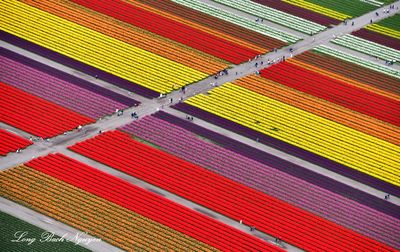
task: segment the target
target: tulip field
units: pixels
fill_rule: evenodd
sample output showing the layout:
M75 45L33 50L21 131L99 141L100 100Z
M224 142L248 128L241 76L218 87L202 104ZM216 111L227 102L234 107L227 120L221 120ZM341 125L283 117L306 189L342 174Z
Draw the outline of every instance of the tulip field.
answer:
M282 41L288 43L292 43L296 42L300 40L300 38L285 32L275 30L273 28L256 23L253 21L242 17L235 14L215 7L204 3L198 0L189 1L185 0L171 0L174 2L207 14L235 24L239 26L243 27Z
M25 131L33 135L45 138L52 137L74 129L81 125L89 124L94 122L94 120L43 99L20 90L5 83L0 82L0 121L8 124Z
M176 61L199 71L206 73L214 73L221 69L226 67L226 63L217 58L202 53L193 49L190 50L171 40L168 40L160 36L153 36L144 30L134 26L123 26L118 23L118 20L89 10L72 2L46 1L22 1L28 4L68 20L102 33L119 40L162 56L171 60ZM201 66L196 62L202 62Z
M397 78L397 80L400 76L400 72L396 69L390 68L384 65L375 63L375 62L368 60L362 59L353 55L322 45L317 47L313 50L312 51L320 54L332 56L338 59L335 60L349 62L354 64L360 66L367 68L373 72L380 72L385 74L386 75Z
M180 4L170 1L146 0L141 0L140 2L163 11L163 13L170 15L179 16L183 18L182 21L183 22L194 27L201 27L202 30L211 32L215 35L234 41L254 50L267 50L271 48L279 48L287 44L280 40L265 36L258 32L244 27L244 23L242 26L240 24L230 21L234 19L227 19L231 14L228 12L218 12L218 9L214 9L208 14L204 12L200 12L196 10ZM220 18L209 15L209 14L216 12L223 14L226 18ZM271 36L280 34L275 31L271 31ZM242 20L247 24L249 21Z
M53 15L17 1L7 1L1 7L1 14L5 17L1 22L2 27L8 32L34 42L55 51L105 71L112 73L135 83L139 83L158 92L167 92L172 89L172 85L167 87L167 83L173 83L180 87L184 85L204 78L205 74L170 60L146 51L142 49L122 42L113 38ZM172 76L169 69L181 69ZM55 43L61 39L69 42L67 43ZM24 21L16 23L12 21L17 19Z
M60 71L7 50L3 50L0 57L0 66L2 69L2 73L0 77L0 81L64 107L93 119L101 118L106 115L115 112L115 108L125 109L132 106L136 106L141 103L137 101L100 87Z
M336 25L346 19L358 16L371 11L381 6L372 5L366 1L361 1L343 0L337 1L329 0L325 1L307 0L285 0L281 1L267 0L256 0L252 1L248 0L233 1L215 0L233 7L242 9L247 12L255 14L268 20L273 16L269 12L277 13L281 11L293 16L303 18L295 21L278 19L272 21L284 25L290 24L292 28L309 34L311 29L321 29L320 26ZM370 41L398 50L400 49L399 40L400 39L399 20L400 15L395 15L379 22L368 26L360 30L353 33L356 37L363 39L363 43ZM349 36L355 42L351 46L352 49L357 49L356 43L357 41L355 37ZM304 28L304 24L311 23L308 29ZM385 4L390 4L387 0Z
M16 150L25 148L32 144L32 142L8 131L3 129L0 129L0 142L2 143L0 147L0 156L5 156L7 153L16 151Z
M366 251L392 252L400 250L400 69L400 28L397 2L393 0L55 0L2 0L0 6L0 251L278 251ZM54 232L62 242L52 243L35 242L29 245L12 241L20 229L39 239L43 232ZM96 241L81 245L60 237L60 232L82 232ZM353 18L361 17L363 24L351 25ZM397 5L388 10L382 11L382 7L391 3Z
M353 129L300 109L230 83L213 90L207 95L199 95L186 101L190 105L195 106L224 118L243 125L251 129L330 159L398 186L399 171L396 167L396 158L400 153L399 147L388 142L357 131Z
M392 226L399 222L394 219L400 216L394 213L395 209L388 211L387 215L379 211L383 210L378 202L370 197L360 196L369 202L367 206L353 202L354 199L345 198L351 189L346 189L347 193L341 195L335 194L328 190L324 190L320 187L327 182L317 178L313 181L307 182L294 176L289 175L279 169L286 168L304 174L300 167L278 159L274 164L271 156L264 159L268 164L263 164L245 156L241 153L226 149L215 143L217 138L204 134L209 139L201 139L185 125L178 123L181 119L171 116L169 121L164 117L169 115L160 111L153 116L147 117L123 127L123 130L158 146L169 153L206 168L228 178L300 207L322 217L340 224L370 237L387 243L393 246L399 245L391 234L400 232L399 228ZM375 215L379 215L382 223L368 221ZM340 186L330 184L329 188ZM322 204L325 208L319 208ZM353 194L358 195L358 191ZM289 196L294 193L293 197ZM202 131L206 131L203 127Z
M398 146L400 142L400 90L399 71L389 68L332 50L327 47L318 47L313 51L307 52L285 62L260 71L260 76L249 76L209 91L207 95L201 94L191 98L183 104L177 104L177 109L215 123L223 127L252 138L262 139L269 145L310 161L378 188L386 188L394 193L395 187L400 186L397 157L400 153ZM361 155L358 162L357 152ZM293 112L293 120L289 117Z
M253 57L261 52L248 49L238 45L224 41L217 37L183 24L177 21L166 18L157 14L124 2L122 1L111 1L107 0L95 1L86 1L74 0L74 2L97 11L125 22L176 41L194 48L236 64Z
M1 174L2 179L5 185L0 191L1 195L31 207L50 216L58 219L79 229L101 238L126 250L145 248L155 250L164 249L181 250L187 249L213 251L234 246L241 251L260 249L264 251L281 251L258 239L215 221L209 218L129 183L59 154L55 154L29 162L24 166L17 167ZM18 188L34 188L35 190L25 190L21 192ZM68 174L62 171L68 166ZM24 175L31 179L23 180ZM207 222L208 228L204 230ZM211 245L204 244L201 240Z
M2 195L21 203L30 206L36 210L49 216L60 220L83 231L88 232L93 236L102 238L112 244L116 244L124 249L143 249L147 248L160 249L180 249L180 245L186 248L210 250L211 252L212 248L180 233L125 208L50 176L31 168L27 166L19 166L1 175L5 185L1 192ZM19 192L19 188L31 188L35 191L27 190L23 193ZM30 164L34 167L41 167L36 163ZM65 203L59 204L61 199ZM62 158L56 160L62 161ZM30 200L35 197L34 201Z
M396 22L389 19L395 19L399 15L386 19L381 22L387 22L389 26L384 26L377 24L370 25L365 29L356 32L355 36L351 35L347 35L342 39L337 39L332 42L349 48L355 50L363 50L362 52L367 53L373 56L388 60L399 58L394 55L385 55L385 52L396 54L400 47L398 40L400 37L400 32L391 24ZM230 1L226 0L214 0L217 2L239 10L261 17L266 20L273 22L310 35L326 29L326 24L310 19L298 17L295 12L293 15L274 8L276 3L269 2L265 5L260 4L249 0ZM330 13L330 17L341 20L351 18L351 16L344 15L337 12L333 12L326 8L322 9L316 5L312 3L312 10L320 10L323 14ZM287 3L296 4L292 6L298 6L305 7L298 3L308 3L305 1L282 1L279 5L284 5ZM368 7L367 9L361 10L369 12L374 9L358 0L357 4ZM360 10L353 2L345 4L346 9L350 5ZM337 5L337 2L330 1L332 5ZM308 14L307 17L313 17Z
M353 83L357 82L359 86L371 91L394 99L398 99L400 94L400 88L398 84L398 72L389 68L379 67L379 66L370 62L357 62L355 57L347 58L344 57L340 60L338 60L328 54L324 51L326 53L317 53L321 51L309 51L298 56L292 61L299 65L301 62L309 64L319 68L321 73L322 69L328 72L335 73L342 78L346 78L348 81L353 80ZM369 65L363 64L364 63L369 63ZM317 48L320 49L327 49L325 48Z
M228 216L234 219L245 218L250 225L257 225L258 229L273 235L279 234L287 241L297 246L310 250L321 248L325 249L334 248L339 249L351 246L359 246L361 250L363 246L390 249L383 245L337 225L326 221L300 209L221 176L215 174L200 167L134 140L124 133L117 131L107 132L92 139L73 145L70 149L119 170L169 191ZM319 243L315 234L324 235L324 241L334 240L337 242L329 242ZM253 206L251 211L247 209L249 205ZM335 237L337 236L346 237L341 239Z
M286 62L262 71L261 76L287 86L342 106L358 112L398 126L400 126L400 118L396 115L400 108L400 103L393 98L379 95L364 89L356 87L347 81L339 80L333 76L324 75L319 73L317 69L308 69L304 67L297 66L289 62ZM302 84L307 83L307 85Z

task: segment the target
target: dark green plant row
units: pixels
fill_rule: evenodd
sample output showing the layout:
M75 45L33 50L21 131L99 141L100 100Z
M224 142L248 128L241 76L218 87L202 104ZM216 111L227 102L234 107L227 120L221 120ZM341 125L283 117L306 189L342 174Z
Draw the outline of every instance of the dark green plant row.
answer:
M59 239L60 237L55 235L51 237L51 233L47 231L22 220L8 214L0 211L0 251L15 252L47 252L45 251L54 252L89 252L90 250L77 245L73 242ZM50 239L41 238L42 234L46 235Z

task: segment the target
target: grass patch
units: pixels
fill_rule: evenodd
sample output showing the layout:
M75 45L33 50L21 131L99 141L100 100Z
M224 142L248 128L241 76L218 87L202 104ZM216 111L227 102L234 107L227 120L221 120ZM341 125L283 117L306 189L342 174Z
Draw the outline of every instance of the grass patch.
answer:
M196 137L202 140L218 146L223 147L225 146L223 145L222 145L208 138L206 138L202 136L196 134Z
M160 146L146 140L136 136L132 135L131 136L132 138L137 141L145 144L157 149L161 150L165 152L165 150Z

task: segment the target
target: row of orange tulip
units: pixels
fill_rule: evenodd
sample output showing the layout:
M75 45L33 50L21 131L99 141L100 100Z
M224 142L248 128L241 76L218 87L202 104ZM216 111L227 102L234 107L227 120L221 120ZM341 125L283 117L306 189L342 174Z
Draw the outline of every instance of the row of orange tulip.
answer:
M35 210L89 233L125 250L140 249L155 251L160 250L212 250L212 248L194 239L135 213L115 204L58 180L38 171L26 166L20 166L4 172L0 175L4 185L0 190L0 195L32 208Z

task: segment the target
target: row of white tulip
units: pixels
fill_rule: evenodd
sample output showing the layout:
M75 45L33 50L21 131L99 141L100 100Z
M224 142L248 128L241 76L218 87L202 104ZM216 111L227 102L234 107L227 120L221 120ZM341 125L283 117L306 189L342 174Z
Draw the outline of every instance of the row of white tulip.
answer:
M199 11L221 19L235 24L248 29L258 32L267 36L275 38L282 41L292 43L297 42L300 38L282 31L280 31L249 19L240 16L235 14L207 4L197 0L172 0L172 1Z
M308 34L314 34L326 29L326 27L324 26L307 20L284 12L256 3L249 0L237 0L233 1L229 0L212 0L215 2L220 3L225 5L248 13L280 25L285 26L297 31Z
M333 40L332 43L340 45L348 48L354 50L361 52L365 54L373 56L381 59L390 61L393 60L400 63L400 51L391 48L363 39L357 37L352 35L346 35Z
M371 69L400 79L400 71L396 69L379 64L367 60L361 59L357 57L331 48L327 46L322 45L314 49L315 51L329 55L333 56L340 59L356 64L363 66L363 67Z

